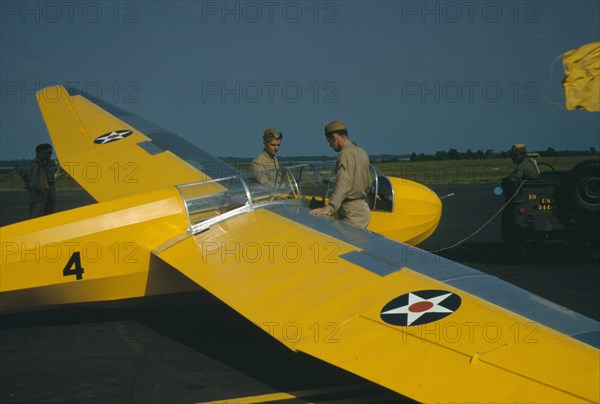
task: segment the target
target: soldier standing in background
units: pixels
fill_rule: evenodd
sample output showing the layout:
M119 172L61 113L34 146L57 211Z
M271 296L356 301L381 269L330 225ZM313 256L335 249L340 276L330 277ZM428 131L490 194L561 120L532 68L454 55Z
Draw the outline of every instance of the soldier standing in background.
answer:
M29 195L29 206L30 218L34 218L54 213L56 209L56 178L58 174L58 166L57 162L50 159L53 151L51 144L40 144L35 148L36 154L35 159L30 162L24 170L23 175Z

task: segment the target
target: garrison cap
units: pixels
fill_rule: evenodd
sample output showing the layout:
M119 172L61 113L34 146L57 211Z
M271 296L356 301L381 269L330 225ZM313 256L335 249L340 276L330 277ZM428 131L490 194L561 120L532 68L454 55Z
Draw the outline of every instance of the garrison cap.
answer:
M339 120L335 120L330 122L325 126L324 130L326 134L329 133L341 131L347 131L347 128L345 122Z
M527 153L526 152L526 145L524 144L513 144L511 148L511 152Z
M263 134L263 139L265 142L269 142L275 140L280 140L283 136L283 134L274 128L269 128L265 130Z

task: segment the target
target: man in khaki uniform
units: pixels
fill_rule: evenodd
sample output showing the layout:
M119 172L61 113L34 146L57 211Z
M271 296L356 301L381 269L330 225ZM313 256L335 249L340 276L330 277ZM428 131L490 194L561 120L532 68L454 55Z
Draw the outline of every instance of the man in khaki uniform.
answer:
M264 150L251 162L251 170L255 178L260 184L268 186L273 186L276 178L277 170L279 167L279 163L275 155L278 151L280 147L283 135L281 132L273 128L267 128L263 134L263 138Z
M336 182L335 189L327 206L311 210L310 214L319 215L332 215L337 211L340 219L362 228L366 228L370 220L370 210L366 200L367 193L373 181L371 173L368 154L349 139L346 124L342 121L332 121L325 126L325 136L331 148L339 153L336 165Z
M536 162L531 158L527 157L526 145L522 144L513 144L511 148L511 160L517 165L516 167L510 176L511 181L516 182L520 182L526 179L534 179L538 177L540 172Z
M51 144L41 144L36 147L36 158L30 162L24 171L23 175L29 195L29 206L30 218L35 218L54 213L56 209L56 179L58 172L58 166L56 162L50 159L53 151Z
M540 173L537 163L534 159L527 157L526 145L522 144L513 144L511 148L511 159L516 166L512 173L502 180L502 187L507 198L512 196L522 181L529 179L537 179Z

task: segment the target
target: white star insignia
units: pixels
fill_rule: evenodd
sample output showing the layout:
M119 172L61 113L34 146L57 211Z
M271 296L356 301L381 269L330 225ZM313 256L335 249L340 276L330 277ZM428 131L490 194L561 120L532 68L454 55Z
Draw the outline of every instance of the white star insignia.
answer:
M410 326L415 321L425 314L430 313L452 313L453 311L445 307L438 305L453 294L449 293L437 296L427 299L422 298L412 293L408 293L408 304L380 313L383 314L407 314L407 325Z
M124 138L122 133L116 132L114 131L107 135L102 139L102 144L115 140L122 139Z
M104 144L123 139L127 137L132 134L132 131L128 130L121 130L119 131L113 131L111 132L98 137L94 140L94 143L99 144Z

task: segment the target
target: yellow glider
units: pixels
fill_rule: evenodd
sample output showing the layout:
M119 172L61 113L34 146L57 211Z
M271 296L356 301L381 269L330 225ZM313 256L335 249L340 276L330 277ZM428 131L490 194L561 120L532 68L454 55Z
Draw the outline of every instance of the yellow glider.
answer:
M37 98L62 165L99 203L2 228L2 269L0 273L0 310L5 311L61 304L122 299L204 288L293 350L307 353L421 402L481 402L591 403L600 401L599 323L483 273L412 247L432 233L439 220L441 205L433 193L419 184L377 175L370 201L374 210L372 231L359 230L329 217L310 216L305 195L327 199L327 193L316 193L306 182L323 183L317 168L306 166L282 170L279 182L269 189L259 185L229 166L173 134L107 104L87 99L85 95L57 86L42 90ZM44 91L61 96L44 97Z

